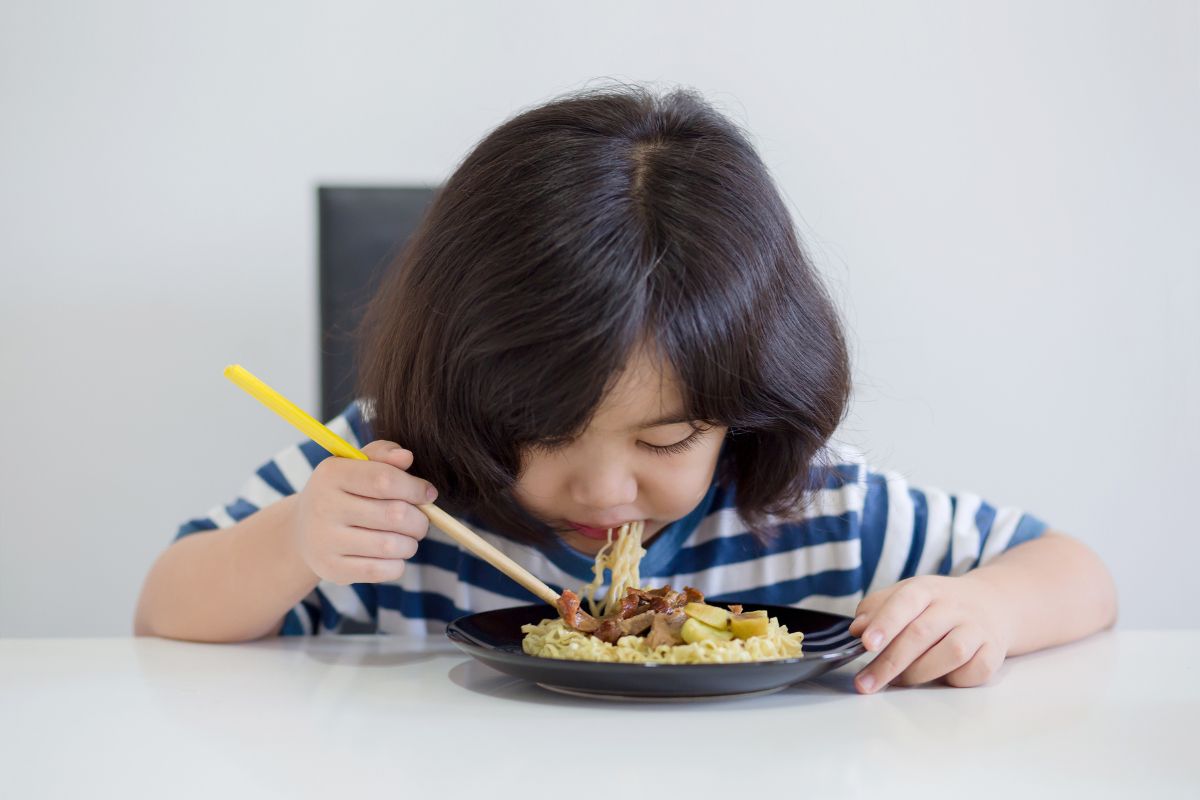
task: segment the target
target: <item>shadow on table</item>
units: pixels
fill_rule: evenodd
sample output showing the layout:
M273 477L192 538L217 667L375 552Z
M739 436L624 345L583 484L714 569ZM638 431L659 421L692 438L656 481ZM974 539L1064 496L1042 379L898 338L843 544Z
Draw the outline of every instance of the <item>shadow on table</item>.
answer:
M455 684L467 690L494 698L519 702L568 707L617 706L632 709L651 709L660 711L667 707L694 708L701 705L706 711L717 710L742 711L757 708L812 705L835 701L853 693L853 672L843 669L823 675L813 680L787 687L775 693L754 695L746 697L698 698L665 700L591 699L566 695L545 689L535 683L507 675L475 660L466 660L449 669L448 677Z
M459 651L448 642L443 645L420 640L413 641L395 637L355 637L348 647L344 636L340 642L333 636L323 642L317 636L305 643L304 654L313 660L324 664L363 667L395 667L424 662Z

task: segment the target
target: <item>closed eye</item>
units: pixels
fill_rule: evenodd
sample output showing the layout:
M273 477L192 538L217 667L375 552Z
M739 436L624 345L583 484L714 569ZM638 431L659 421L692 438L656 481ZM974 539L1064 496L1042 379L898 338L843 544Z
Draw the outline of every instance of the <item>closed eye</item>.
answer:
M532 442L527 445L530 450L539 451L546 453L553 453L563 449L570 445L573 440L568 437L557 437L544 439Z
M682 440L668 445L655 445L643 442L638 443L656 453L664 455L678 454L687 451L699 443L703 436L711 428L707 427L701 428L694 428L691 434Z

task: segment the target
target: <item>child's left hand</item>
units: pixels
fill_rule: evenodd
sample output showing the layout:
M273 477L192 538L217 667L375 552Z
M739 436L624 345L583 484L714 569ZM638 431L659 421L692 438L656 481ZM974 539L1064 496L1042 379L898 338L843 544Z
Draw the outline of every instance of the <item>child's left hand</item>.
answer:
M901 685L915 685L942 678L951 686L965 687L983 684L999 669L1009 649L1010 635L1004 615L1004 603L995 588L970 573L961 577L923 576L908 579L866 597L859 605L850 632L861 637L866 650L879 655L855 677L856 688L863 693L874 692L894 682Z

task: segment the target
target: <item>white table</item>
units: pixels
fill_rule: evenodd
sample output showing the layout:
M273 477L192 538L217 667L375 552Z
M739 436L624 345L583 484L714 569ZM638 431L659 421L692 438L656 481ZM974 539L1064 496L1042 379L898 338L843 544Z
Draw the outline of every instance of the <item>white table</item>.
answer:
M770 696L731 701L668 705L584 701L547 692L476 664L440 639L425 645L397 638L347 637L217 646L144 639L0 640L0 797L290 797L521 797L688 798L712 796L770 798L1047 796L1157 798L1200 797L1200 631L1124 632L1103 634L1082 643L1010 661L992 686L966 691L940 687L892 690L868 698L851 693L852 667Z

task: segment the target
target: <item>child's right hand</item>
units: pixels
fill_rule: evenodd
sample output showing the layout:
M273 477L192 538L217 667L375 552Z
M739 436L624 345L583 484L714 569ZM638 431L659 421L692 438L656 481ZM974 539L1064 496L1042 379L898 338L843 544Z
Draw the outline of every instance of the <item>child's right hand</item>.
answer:
M294 532L300 555L311 570L322 579L343 585L360 582L373 583L398 579L404 572L406 561L416 553L418 542L428 531L428 520L417 506L434 501L437 493L430 483L405 472L412 464L412 453L393 442L377 440L362 448L370 461L331 457L320 462L299 496Z

